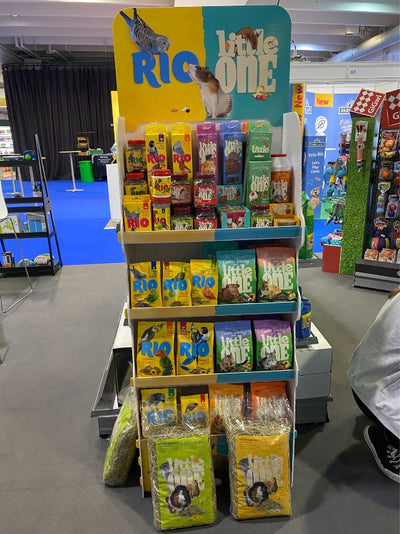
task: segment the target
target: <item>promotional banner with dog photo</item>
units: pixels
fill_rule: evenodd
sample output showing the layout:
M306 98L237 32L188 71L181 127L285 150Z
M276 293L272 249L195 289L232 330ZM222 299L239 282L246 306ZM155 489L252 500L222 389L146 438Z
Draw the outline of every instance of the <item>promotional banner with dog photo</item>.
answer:
M125 117L127 131L135 131L139 124L157 121L162 122L257 119L268 118L274 126L282 125L282 114L288 110L291 22L288 13L280 6L245 6L238 7L149 8L130 8L119 12L114 19L113 32L119 107L120 116Z

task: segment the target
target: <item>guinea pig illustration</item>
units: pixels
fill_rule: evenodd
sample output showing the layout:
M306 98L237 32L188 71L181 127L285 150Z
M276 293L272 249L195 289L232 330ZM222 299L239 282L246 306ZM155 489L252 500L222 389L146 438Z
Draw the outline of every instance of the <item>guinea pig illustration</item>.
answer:
M220 292L220 296L221 300L231 302L237 301L240 299L239 284L227 284L226 287L222 288Z
M232 109L232 98L223 91L218 80L210 70L209 68L197 65L189 64L188 67L188 73L192 80L198 85L202 99L203 105L206 110L213 120L219 117L227 117Z

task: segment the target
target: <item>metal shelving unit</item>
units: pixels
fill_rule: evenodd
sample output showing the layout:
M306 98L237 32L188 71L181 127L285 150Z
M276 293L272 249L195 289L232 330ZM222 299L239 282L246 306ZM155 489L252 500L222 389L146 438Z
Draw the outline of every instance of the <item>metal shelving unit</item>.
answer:
M46 177L41 150L37 133L34 138L37 160L4 160L0 161L0 167L31 168L36 174L41 187L42 196L31 196L27 197L19 196L5 199L9 214L24 213L33 213L35 212L44 214L45 227L45 231L39 232L17 232L18 239L30 239L45 238L47 241L50 259L47 265L37 265L28 267L29 274L34 276L47 275L55 275L62 265L62 261L48 189ZM0 267L0 273L6 276L20 276L25 275L25 271L23 267ZM15 238L13 233L2 233L0 236L0 242L3 253L6 249L5 241ZM57 252L57 258L54 258L53 252Z

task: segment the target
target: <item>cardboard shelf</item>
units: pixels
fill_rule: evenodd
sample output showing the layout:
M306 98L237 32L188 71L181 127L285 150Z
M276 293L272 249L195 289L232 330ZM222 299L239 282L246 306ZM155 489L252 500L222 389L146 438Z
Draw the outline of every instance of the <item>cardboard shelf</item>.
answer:
M124 232L123 237L124 244L178 243L189 242L237 241L285 239L302 237L302 226L282 226L280 227L256 228L222 229L206 230L170 231L154 231Z
M137 377L134 381L136 387L141 389L145 388L170 387L182 386L239 383L246 383L262 381L282 381L296 379L296 373L293 368L288 370L259 371L224 373L203 374L195 375L179 375L165 376Z
M213 306L187 306L165 307L130 308L130 318L136 320L158 320L200 317L220 317L267 314L290 313L297 312L298 308L298 301L288 302L275 301L277 302L234 304L225 304Z

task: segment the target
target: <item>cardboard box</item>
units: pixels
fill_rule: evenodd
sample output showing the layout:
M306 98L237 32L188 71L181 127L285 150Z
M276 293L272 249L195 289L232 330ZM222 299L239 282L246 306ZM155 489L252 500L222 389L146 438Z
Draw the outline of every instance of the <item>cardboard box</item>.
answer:
M333 351L331 346L314 324L312 322L311 329L312 334L318 339L318 343L310 345L306 347L296 348L296 358L300 372L300 376L318 374L330 373L332 368L332 359Z
M45 232L46 230L45 215L40 213L26 213L28 232Z
M18 233L22 232L21 219L20 215L16 215L12 214L14 215L8 215L8 218L0 222L0 234L5 233L13 233L13 229L11 221L8 219L12 219L14 226L16 232Z

